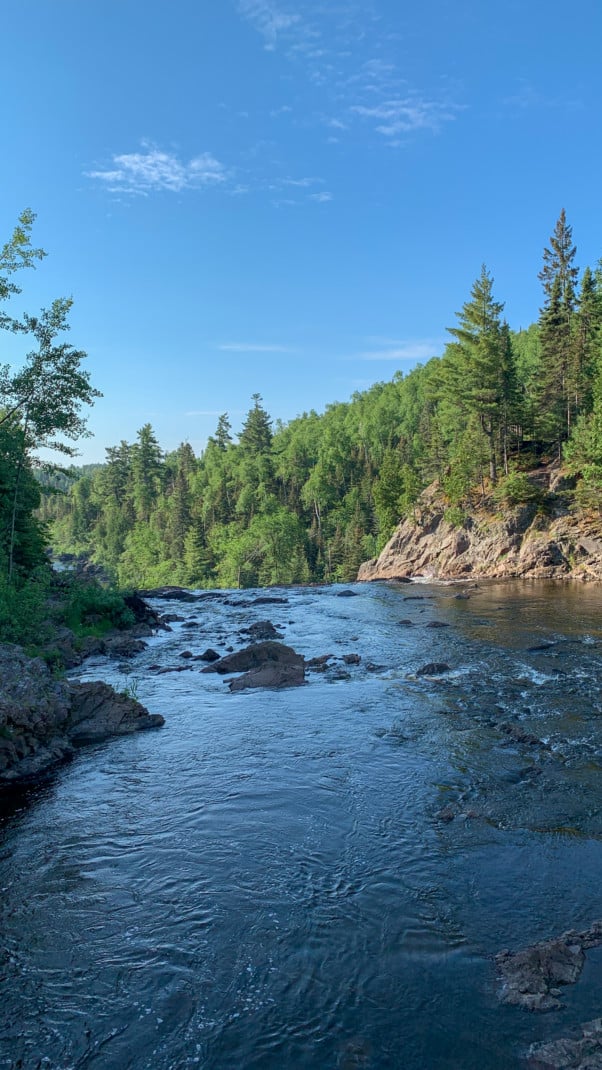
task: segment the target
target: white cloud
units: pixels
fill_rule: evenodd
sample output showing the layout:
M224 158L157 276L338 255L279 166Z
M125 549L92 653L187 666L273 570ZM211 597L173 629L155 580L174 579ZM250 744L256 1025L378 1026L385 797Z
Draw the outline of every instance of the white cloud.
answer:
M246 353L260 352L271 353L292 353L297 351L287 346L270 344L250 343L243 342L241 343L223 343L218 346L219 351Z
M321 105L311 118L314 123L324 124L334 132L345 131L351 137L357 122L370 122L375 132L386 138L389 145L400 145L404 135L421 131L439 132L444 124L456 118L461 107L439 96L440 81L437 92L412 90L399 64L400 36L386 22L376 4L369 0L331 0L325 3L318 0L260 0L238 0L238 11L262 36L269 51L279 47L291 63L304 70L307 80L322 97Z
M327 191L316 193L310 195L309 198L311 200L318 203L325 203L329 202L333 200L333 194Z
M151 145L143 147L145 151L127 154L113 155L111 168L86 172L86 176L101 182L112 192L146 195L159 191L180 192L186 189L196 189L221 184L227 180L227 172L223 165L209 153L203 153L186 161L180 159L173 153L165 152Z

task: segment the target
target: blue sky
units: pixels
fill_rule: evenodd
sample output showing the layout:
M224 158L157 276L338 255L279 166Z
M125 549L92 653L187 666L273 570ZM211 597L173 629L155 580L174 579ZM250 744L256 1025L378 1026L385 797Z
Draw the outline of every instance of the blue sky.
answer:
M511 327L525 326L538 316L541 254L563 205L578 245L578 263L594 265L602 255L600 149L602 7L598 0L578 0L569 6L556 0L421 0L199 0L20 0L3 10L1 240L8 236L22 207L37 212L35 239L50 255L22 280L28 309L33 312L56 296L74 295L71 342L87 351L93 382L103 393L88 421L96 437L82 444L82 460L103 460L105 447L135 434L149 420L166 449L186 439L198 453L224 410L238 429L256 390L274 418L290 419L302 411L327 405L439 353L483 261L489 266ZM19 356L13 344L4 343L9 360Z

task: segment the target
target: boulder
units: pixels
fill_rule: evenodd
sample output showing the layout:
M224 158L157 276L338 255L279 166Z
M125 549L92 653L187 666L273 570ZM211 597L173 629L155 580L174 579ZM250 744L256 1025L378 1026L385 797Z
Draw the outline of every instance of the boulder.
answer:
M170 600L185 602L196 602L198 597L189 590L176 586L166 586L158 587L158 588L142 590L137 593L144 599L148 598Z
M0 784L5 787L19 780L43 773L60 761L71 756L75 745L162 724L164 718L150 715L137 701L115 692L106 684L72 684L54 679L46 663L40 658L29 658L21 648L8 644L0 644Z
M494 957L501 982L500 1000L505 1003L519 1006L532 1011L548 1011L562 1006L559 996L558 986L572 984L579 978L585 961L585 950L602 944L602 921L597 921L587 930L579 932L570 930L556 938L535 944L523 950L515 952L504 950Z
M76 746L105 740L113 736L128 734L147 728L162 726L165 722L160 714L151 715L142 704L128 695L115 692L108 684L97 681L88 683L72 683L68 685L71 702L68 729L70 741Z
M300 686L305 683L304 665L289 662L281 663L269 661L229 681L229 690L234 692L250 688L266 688L275 689Z
M160 627L161 621L158 613L136 593L124 595L124 601L129 610L131 611L137 624L146 624L151 626L151 628Z
M142 640L126 635L118 635L105 640L105 652L108 657L117 659L126 658L131 658L143 651L146 647L146 643Z
M267 662L274 662L281 665L287 664L304 666L304 659L290 647L276 641L265 641L256 643L223 657L201 670L203 673L214 672L221 674L244 672L251 670L263 665Z
M253 641L259 641L283 638L281 634L269 620L264 620L255 623L242 630L244 634L248 635Z
M202 654L196 655L194 660L200 660L208 662L212 662L216 661L220 659L220 654L212 648L207 648Z
M429 677L441 675L451 671L450 667L447 663L439 662L435 662L426 664L416 671L416 677Z

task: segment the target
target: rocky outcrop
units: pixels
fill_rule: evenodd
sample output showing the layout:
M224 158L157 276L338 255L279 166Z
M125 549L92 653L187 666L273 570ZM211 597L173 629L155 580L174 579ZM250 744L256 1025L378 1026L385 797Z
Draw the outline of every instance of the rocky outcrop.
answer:
M7 644L0 644L0 787L43 772L57 762L70 756L76 746L163 724L165 719L158 715L152 715L134 699L117 693L105 683L72 684L54 679L46 663L40 658L29 658L20 648Z
M77 746L89 743L101 741L114 736L129 734L143 729L158 727L164 725L164 718L160 715L149 714L148 710L134 698L117 692L106 683L96 681L81 683L69 683L68 688L70 707L67 728L70 742Z
M415 519L405 519L398 527L378 558L364 563L359 570L358 581L387 580L406 580L412 576L430 579L505 578L563 578L602 579L602 518L569 513L563 496L549 492L543 504L531 502L495 513L484 509L475 510L459 527L446 519L446 507L438 488L432 486L422 497Z
M229 682L230 690L234 691L257 687L278 688L302 685L305 681L305 662L303 657L287 645L272 641L254 643L241 650L228 655L204 668L203 673L215 672L220 674L241 673L246 674Z
M495 961L502 985L500 995L502 1002L519 1006L531 1011L546 1011L556 1009L562 1006L559 986L575 983L580 976L585 960L585 950L602 945L602 921L596 921L589 930L581 931L569 930L558 937L515 952L504 950L497 955Z

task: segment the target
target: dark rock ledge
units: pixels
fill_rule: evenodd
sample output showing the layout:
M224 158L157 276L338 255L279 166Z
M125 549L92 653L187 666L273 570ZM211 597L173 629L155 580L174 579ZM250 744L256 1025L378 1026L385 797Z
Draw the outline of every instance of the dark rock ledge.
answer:
M135 699L116 692L108 685L100 682L72 683L55 679L43 659L28 657L20 647L0 643L0 787L6 787L18 781L44 772L58 762L71 756L77 746L165 724L161 715L152 715Z
M585 961L585 950L602 945L602 920L598 920L588 930L580 931L570 930L557 937L516 952L502 950L495 958L498 974L502 984L500 995L502 1002L518 1006L531 1011L549 1011L562 1007L560 986L576 983L580 975Z

